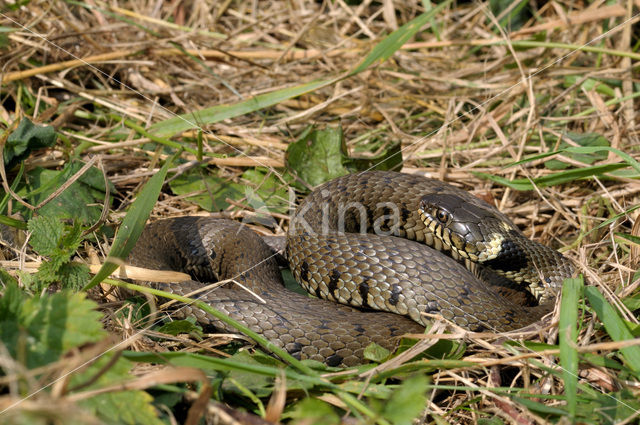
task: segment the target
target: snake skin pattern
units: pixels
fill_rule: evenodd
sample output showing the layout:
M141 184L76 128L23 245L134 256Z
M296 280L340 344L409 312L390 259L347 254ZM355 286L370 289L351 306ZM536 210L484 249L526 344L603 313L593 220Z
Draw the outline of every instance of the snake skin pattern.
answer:
M272 250L256 233L236 221L203 217L182 217L157 221L147 226L129 258L129 263L152 269L185 271L194 277L193 281L178 284L154 283L154 287L182 295L201 287L202 283L231 279L253 292L248 292L232 282L197 296L301 359L313 359L335 366L349 366L363 363L363 349L372 342L392 350L402 334L423 332L430 319L421 313L438 314L464 328L474 331L490 330L500 332L521 328L534 322L550 309L549 303L534 307L520 305L504 295L503 289L480 280L457 261L443 253L451 249L427 227L419 207L424 196L438 194L455 196L461 204L491 212L498 220L518 232L510 220L496 209L468 193L442 182L415 175L372 171L338 178L317 188L301 204L291 222L287 238L287 256L295 279L318 299L298 294L284 288L280 271ZM562 265L560 274L570 276L574 268L567 268L568 261L554 251L523 238L533 262L538 257L560 259ZM231 331L226 325L189 306L182 306L178 316L194 315L200 323ZM560 286L546 284L545 300L552 300ZM363 311L349 306L390 312Z

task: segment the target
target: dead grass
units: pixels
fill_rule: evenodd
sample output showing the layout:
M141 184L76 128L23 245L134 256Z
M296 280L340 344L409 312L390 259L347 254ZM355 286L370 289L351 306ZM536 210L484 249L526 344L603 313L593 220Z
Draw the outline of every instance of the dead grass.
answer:
M602 176L520 193L477 176L477 172L510 178L535 178L557 172L544 166L549 157L507 168L503 166L556 149L561 142L576 144L567 133L599 133L614 147L639 160L638 86L637 19L608 35L603 33L629 17L640 5L629 1L625 5L596 2L583 8L572 8L573 3L543 2L523 27L508 34L497 32L487 3L466 3L450 8L389 60L354 77L260 111L204 126L204 151L218 155L209 159L209 172L237 183L244 167L264 166L280 174L287 146L309 125L342 125L349 150L366 156L397 140L403 144L404 172L420 172L458 185L500 206L530 237L560 249L579 263L589 280L612 299L636 293L639 280L631 281L638 264L637 246L622 243L618 233L640 236L636 212L624 213L640 203L640 182L635 178ZM0 119L5 129L22 116L55 126L64 138L57 146L29 158L26 167L59 167L75 155L86 161L98 155L116 189L116 204L108 221L118 222L139 186L155 173L167 153L147 137L123 123L124 118L145 126L180 114L245 100L262 93L339 75L355 66L382 37L424 11L418 2L366 1L350 6L343 1L201 2L114 1L106 3L95 0L80 6L64 2L32 1L0 17L0 26L13 29L0 53ZM541 394L562 394L562 382L525 359L530 355L544 365L553 366L556 352L513 354L495 339L469 336L465 359L478 362L474 367L434 371L433 384L462 386L467 390L433 390L427 410L454 423L476 423L480 412L491 412L511 423L545 423L539 416L487 388L516 385ZM587 317L578 343L581 350L600 353L617 350L621 343L602 340L594 318ZM580 380L605 393L623 385L611 370L588 365L580 371ZM155 217L198 213L198 206L166 190L152 213ZM607 53L576 51L551 44L582 45L602 36L594 45ZM516 43L534 36L549 45L526 48ZM555 342L556 327L539 331L540 341ZM225 211L234 217L249 206L241 200ZM555 156L574 167L585 167L572 156ZM198 134L191 131L173 139L194 141ZM600 230L595 227L618 213L621 217ZM183 174L196 164L190 163L172 170ZM621 160L612 153L600 164ZM596 88L582 84L593 79L601 83ZM629 311L626 318L637 325L638 319ZM277 216L280 225L286 228L286 217ZM181 158L194 161L196 156L184 153ZM607 104L608 99L628 99Z

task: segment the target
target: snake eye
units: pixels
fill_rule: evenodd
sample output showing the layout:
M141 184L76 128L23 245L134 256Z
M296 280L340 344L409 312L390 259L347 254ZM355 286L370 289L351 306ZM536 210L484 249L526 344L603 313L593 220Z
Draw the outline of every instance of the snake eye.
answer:
M447 223L449 219L449 213L446 211L442 209L438 209L435 215L438 220L442 223Z

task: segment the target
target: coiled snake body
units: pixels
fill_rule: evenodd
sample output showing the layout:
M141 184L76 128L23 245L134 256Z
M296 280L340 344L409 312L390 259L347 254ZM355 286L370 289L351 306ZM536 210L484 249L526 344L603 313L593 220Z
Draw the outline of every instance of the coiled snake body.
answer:
M353 365L362 362L363 349L372 342L392 350L398 337L407 333L421 333L430 320L424 313L437 314L469 330L507 331L523 327L537 320L547 311L564 278L571 276L574 269L570 262L557 252L525 238L506 216L493 207L468 193L442 182L415 175L372 171L338 178L319 187L302 202L290 224L287 240L287 255L294 277L312 294L344 305L298 294L285 289L272 249L253 231L235 221L202 217L183 217L157 221L147 226L130 257L130 263L153 269L185 270L197 280L178 284L157 284L161 289L185 295L203 285L198 282L231 279L252 290L253 294L232 284L204 294L201 298L299 358L311 358L332 365ZM225 325L188 306L180 314L194 314L201 323L226 329ZM475 274L443 252L458 258L478 261L486 266L471 267ZM517 300L533 300L531 295L521 296L527 286L540 302L539 306L519 305ZM358 310L349 306L388 311L396 314ZM482 281L477 276L489 276L489 282ZM496 277L495 272L510 279Z

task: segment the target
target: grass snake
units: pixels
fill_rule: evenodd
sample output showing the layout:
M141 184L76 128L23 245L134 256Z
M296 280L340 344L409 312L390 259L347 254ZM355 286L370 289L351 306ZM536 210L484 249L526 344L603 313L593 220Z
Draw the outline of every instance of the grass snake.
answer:
M449 184L417 175L389 172L371 171L337 178L319 187L302 201L291 221L287 236L286 253L292 273L300 284L318 299L284 289L281 273L272 249L259 235L240 223L231 220L190 216L156 221L146 227L129 259L129 263L152 269L177 270L190 273L195 280L178 284L155 283L161 289L184 295L202 286L202 282L231 279L254 292L249 292L232 283L200 295L202 299L301 359L310 358L336 366L348 366L363 363L363 349L372 342L392 350L401 334L422 332L431 319L422 313L437 314L471 331L509 331L529 325L549 311L563 279L575 273L570 261L552 249L527 239L504 214L478 198ZM232 331L223 324L189 305L180 309L180 315L195 315L200 323Z

